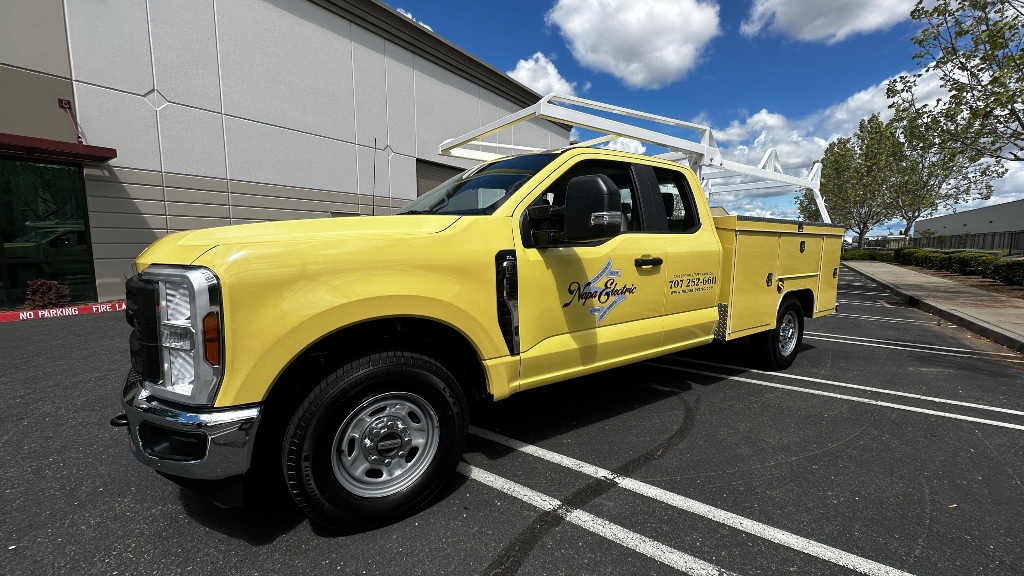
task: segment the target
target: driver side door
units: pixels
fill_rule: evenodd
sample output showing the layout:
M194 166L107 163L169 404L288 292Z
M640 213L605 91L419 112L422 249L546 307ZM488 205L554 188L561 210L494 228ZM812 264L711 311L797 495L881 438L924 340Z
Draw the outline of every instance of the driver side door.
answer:
M580 243L568 243L547 247L531 246L533 223L521 213L522 234L517 250L519 289L519 339L521 354L521 390L628 362L661 346L666 284L661 265L655 263L664 253L664 235L652 228L653 212L643 201L644 171L628 163L584 159L566 164L548 179L548 184L528 205L562 204L568 181L577 176L605 174L614 182L622 195L623 224L619 234L609 239Z

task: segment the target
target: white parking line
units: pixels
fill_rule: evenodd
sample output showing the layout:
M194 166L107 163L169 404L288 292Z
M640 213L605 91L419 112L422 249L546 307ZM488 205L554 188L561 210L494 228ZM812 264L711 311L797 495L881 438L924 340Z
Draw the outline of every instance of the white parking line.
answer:
M885 307L890 308L893 306L877 302L860 301L852 300L836 300L837 304L854 305L872 306L879 307Z
M824 384L833 386L842 387L911 398L978 409L1024 416L1024 411L1020 411L984 405L915 394L840 382L779 372L769 372L748 368L700 360L679 358L680 360L723 368L739 370L761 374Z
M910 576L906 572L884 565L768 525L740 516L637 480L619 475L609 470L489 431L470 425L470 432L475 435L590 476L611 482L622 488L685 511L689 512L770 541L867 575L876 576Z
M885 343L937 349L984 354L1007 356L1018 356L1012 353L991 352L968 349L932 345L912 343L871 338L843 335L805 331L804 334L809 334L819 336L825 336L853 340L860 340Z
M856 291L842 290L838 290L839 293L844 294L872 295L891 296L893 295L885 292Z
M904 347L870 342L863 342L807 335L805 334L804 338L809 339L836 342L840 343L875 347L893 349L911 351L934 354L972 358L985 358L987 357L971 354L967 354L941 351L937 350L928 350L917 348ZM1011 360L1007 359L1006 362L1024 362L1021 360Z
M470 478L521 500L547 512L552 512L560 516L568 522L656 560L683 572L696 576L717 576L733 574L711 564L586 512L568 507L558 500L529 488L466 463L459 463L458 471Z
M905 319L898 319L883 317L879 317L860 315L837 313L831 315L831 316L842 317L873 321L896 323L909 323L932 324L936 323L932 321Z
M788 390L876 405L902 410L966 421L1019 430L1024 430L1024 425L1020 425L931 410L857 397L810 389L721 374L649 362L644 363L668 369L754 384Z

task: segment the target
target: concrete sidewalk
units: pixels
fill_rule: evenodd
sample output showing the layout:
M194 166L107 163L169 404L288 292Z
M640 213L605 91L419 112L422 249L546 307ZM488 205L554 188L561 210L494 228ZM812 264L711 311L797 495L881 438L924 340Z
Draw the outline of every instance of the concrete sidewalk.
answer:
M843 265L898 295L903 301L972 331L1004 346L1024 353L1024 300L1007 297L885 263L870 261L844 261Z

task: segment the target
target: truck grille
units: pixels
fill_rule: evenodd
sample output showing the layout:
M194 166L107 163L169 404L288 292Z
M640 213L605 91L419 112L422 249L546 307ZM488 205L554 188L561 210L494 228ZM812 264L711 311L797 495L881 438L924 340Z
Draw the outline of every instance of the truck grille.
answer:
M136 275L126 281L126 320L134 328L129 338L132 370L147 380L160 381L160 357L158 343L158 309L159 289L156 283L143 280Z

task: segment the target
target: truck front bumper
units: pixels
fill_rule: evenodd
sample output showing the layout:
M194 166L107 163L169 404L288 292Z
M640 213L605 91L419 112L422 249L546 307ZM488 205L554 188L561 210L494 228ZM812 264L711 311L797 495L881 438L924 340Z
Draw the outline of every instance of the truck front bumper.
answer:
M165 475L198 480L217 480L244 474L249 468L254 440L261 413L261 406L255 405L225 409L187 408L158 399L144 390L139 376L130 371L121 391L122 404L128 424L130 441L134 455L139 461Z

